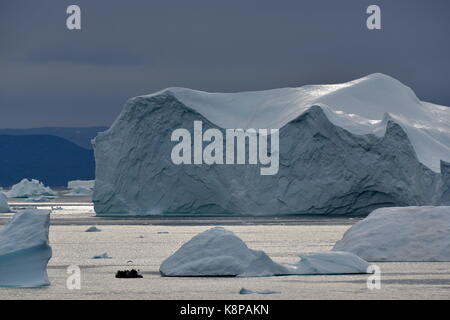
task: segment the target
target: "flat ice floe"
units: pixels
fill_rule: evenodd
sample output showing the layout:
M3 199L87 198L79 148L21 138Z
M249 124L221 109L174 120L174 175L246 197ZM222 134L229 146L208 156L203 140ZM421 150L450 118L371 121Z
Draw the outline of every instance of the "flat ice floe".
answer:
M50 216L50 211L44 210L26 210L15 214L9 222L5 226L0 229L0 286L7 287L37 287L49 285L48 277L46 270L47 264L52 255L52 251L48 239Z
M7 201L7 199L6 195L2 192L0 190L0 213L9 213L11 211Z
M301 259L297 264L282 265L275 262L264 252L249 249L245 243L232 232L223 228L217 227L205 231L195 236L161 264L160 271L163 276L225 276L258 277L284 275L329 274L367 273L368 263L351 253L327 252L300 255Z
M12 187L10 191L6 193L8 198L36 198L42 196L54 196L57 194L48 187L44 186L42 182L34 179L30 180L24 179Z
M353 253L368 261L450 261L450 207L446 206L438 207L424 206L426 207L409 207L387 208L378 209L371 213L368 217L352 226L336 244L332 250L347 251Z

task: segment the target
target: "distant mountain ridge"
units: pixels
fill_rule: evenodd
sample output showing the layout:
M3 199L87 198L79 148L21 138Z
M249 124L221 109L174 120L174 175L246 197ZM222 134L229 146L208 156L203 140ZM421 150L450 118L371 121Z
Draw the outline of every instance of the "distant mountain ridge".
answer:
M98 126L96 127L43 127L39 128L19 129L0 129L0 135L51 135L63 138L77 145L86 149L92 149L91 140L96 137L97 134L104 131L108 129L107 127Z
M8 135L0 134L0 186L9 187L17 183L24 178L32 178L40 180L46 185L54 187L66 186L68 181L79 179L82 180L92 180L95 176L95 163L93 154L93 150L85 149L70 141L60 137L49 135Z

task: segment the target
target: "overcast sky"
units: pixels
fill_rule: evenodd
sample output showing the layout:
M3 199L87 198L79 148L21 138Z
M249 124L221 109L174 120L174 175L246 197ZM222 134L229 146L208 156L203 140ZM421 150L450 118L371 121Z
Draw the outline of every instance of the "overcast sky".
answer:
M173 86L187 87L201 90L229 92L300 86L307 84L344 82L375 72L381 72L393 76L412 88L422 100L450 106L450 1L446 0L227 0L38 0L0 0L0 128L15 128L53 126L84 126L109 125L117 116L128 98ZM371 3L380 5L382 12L382 31L369 31L366 26L366 9ZM82 31L69 31L66 27L66 7L71 4L80 5L82 12Z

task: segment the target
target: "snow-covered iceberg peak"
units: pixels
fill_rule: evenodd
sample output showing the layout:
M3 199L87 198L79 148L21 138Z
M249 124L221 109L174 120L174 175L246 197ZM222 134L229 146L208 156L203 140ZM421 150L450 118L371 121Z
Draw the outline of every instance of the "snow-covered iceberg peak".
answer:
M450 261L450 207L443 206L439 207L423 206L425 207L411 207L383 208L373 211L368 217L352 226L335 245L333 250L351 252L368 261Z
M7 199L6 195L2 192L0 190L0 213L9 213L11 211L7 201Z
M146 98L169 92L185 105L199 113L219 127L224 128L248 128L261 129L268 128L277 129L284 126L315 105L321 106L332 123L356 134L365 134L372 133L380 136L384 134L385 124L382 120L386 114L399 123L408 135L420 161L437 173L440 169L440 160L450 161L450 108L420 101L411 89L392 77L379 73L375 73L362 78L345 83L321 85L309 85L297 88L285 88L262 91L231 93L211 93L183 88L169 88L151 95L142 96Z
M28 198L42 196L53 196L57 194L48 187L44 186L42 182L34 179L30 180L24 179L12 187L10 191L5 194L10 198Z
M44 286L49 284L46 267L52 253L48 238L50 219L50 211L44 210L26 210L15 214L12 218L4 227L0 228L0 286L15 287L37 287Z

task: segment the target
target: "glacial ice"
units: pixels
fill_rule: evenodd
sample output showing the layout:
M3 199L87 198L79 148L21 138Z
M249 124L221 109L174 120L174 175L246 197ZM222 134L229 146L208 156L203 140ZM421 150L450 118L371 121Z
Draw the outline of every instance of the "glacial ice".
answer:
M353 214L366 215L378 207L401 206L434 205L440 201L443 186L440 173L440 160L450 161L450 108L419 101L412 90L391 77L380 74L374 74L344 84L318 85L253 92L233 93L209 93L180 88L170 88L150 95L131 98L111 128L97 137L94 142L96 161L96 183L93 198L97 215L209 214L273 215L288 214ZM170 140L173 129L184 128L192 131L194 120L203 121L204 130L214 128L224 132L225 128L280 128L280 166L278 174L271 176L260 176L260 165L174 165L170 156L174 143Z
M45 187L43 183L39 181L34 179L30 180L24 179L12 187L10 191L6 193L8 198L32 198L42 196L54 196L57 194L48 187Z
M335 245L333 250L351 252L368 261L394 261L398 262L409 261L450 261L450 207L446 206L435 207L429 206L422 207L411 207L381 208L376 210L363 220L353 225Z
M52 255L52 251L49 245L48 237L50 220L50 211L44 210L27 210L16 213L8 223L0 229L0 287L37 287L49 285L46 269L48 262Z
M64 195L66 196L91 196L93 193L92 189L84 187L85 186L76 186L69 190L69 192Z
M10 208L8 204L6 195L2 192L0 190L0 213L7 213L11 212Z
M200 233L184 244L172 255L163 262L160 267L160 273L164 276L228 276L251 277L263 277L281 275L333 274L366 273L369 264L352 253L340 252L327 252L304 254L300 255L301 259L298 263L282 265L275 262L264 252L249 249L245 243L232 232L220 227L215 227Z
M95 180L76 180L72 181L68 181L68 186L69 192L64 195L69 196L92 196L95 183Z
M441 193L440 197L439 204L442 205L450 206L450 163L443 161L441 161Z
M69 190L70 189L73 189L77 187L83 187L89 189L93 189L95 184L95 180L72 180L74 181L69 181L67 186Z

